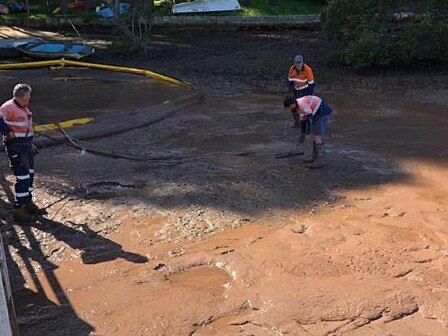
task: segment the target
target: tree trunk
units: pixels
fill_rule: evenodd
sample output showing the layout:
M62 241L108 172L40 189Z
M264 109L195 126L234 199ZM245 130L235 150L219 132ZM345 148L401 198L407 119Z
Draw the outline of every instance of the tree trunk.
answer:
M64 16L65 15L68 13L68 7L67 0L60 0L60 4L61 12Z
M149 11L150 11L151 15L152 15L155 5L154 4L154 0L149 0L144 2L147 2Z

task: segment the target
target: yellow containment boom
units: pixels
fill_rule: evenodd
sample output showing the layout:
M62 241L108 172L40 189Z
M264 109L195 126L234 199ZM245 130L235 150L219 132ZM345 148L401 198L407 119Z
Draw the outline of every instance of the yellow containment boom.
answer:
M60 60L39 61L8 64L0 64L0 70L6 70L23 69L45 67L60 69L66 66L81 67L89 68L93 69L110 71L143 75L147 77L177 85L189 87L193 87L190 83L174 78L148 70L135 68L123 67L118 66L76 61L62 59ZM39 132L43 132L58 129L59 127L68 128L75 125L88 123L94 120L94 118L82 118L78 119L70 120L54 124L36 125L35 130Z
M86 124L94 120L94 118L79 118L56 123L47 124L39 125L35 125L33 129L37 132L43 132L48 131L59 130L60 127L65 128L69 128L74 126L75 125L81 125Z
M56 66L61 67L68 66L81 67L85 67L94 69L118 72L129 73L147 76L155 79L179 85L183 86L192 87L190 83L148 70L135 68L123 67L118 66L76 61L62 59L60 60L40 61L32 62L28 62L9 64L0 64L0 70L24 69L28 68L49 67Z

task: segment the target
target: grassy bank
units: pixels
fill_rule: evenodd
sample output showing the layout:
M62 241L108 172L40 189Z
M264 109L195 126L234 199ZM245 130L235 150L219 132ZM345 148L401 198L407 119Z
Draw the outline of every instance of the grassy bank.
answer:
M299 1L295 0L277 0L277 4L273 6L269 4L269 0L250 0L250 6L242 6L242 10L238 11L214 12L207 13L187 14L190 15L201 15L224 16L232 15L233 16L252 16L275 15L311 14L321 12L323 6L315 4L312 0ZM59 1L50 0L48 1L41 1L33 2L30 6L30 14L24 13L19 13L3 15L5 17L27 17L39 19L43 19L49 17L61 17L61 14L53 14L53 12L59 5ZM158 16L173 15L171 9L174 1L168 0L155 0L155 6L154 15ZM93 19L97 17L94 10L89 11L69 10L68 14L64 16L73 18L77 17Z
M269 4L269 0L250 0L250 6L244 6L240 0L240 4L243 10L238 11L207 13L203 13L202 15L214 15L218 16L227 15L252 16L275 15L311 14L318 13L322 10L322 6L316 4L311 1L283 0L277 0L277 4L273 6ZM172 1L161 0L155 2L156 9L155 11L155 15L171 15ZM199 13L195 15L201 15L201 13Z

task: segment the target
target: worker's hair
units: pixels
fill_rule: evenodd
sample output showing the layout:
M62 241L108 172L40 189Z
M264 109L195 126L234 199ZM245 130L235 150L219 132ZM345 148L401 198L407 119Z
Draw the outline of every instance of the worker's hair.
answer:
M13 91L13 96L14 98L18 98L23 97L26 93L30 93L31 95L32 90L30 86L27 84L18 84L14 86Z
M290 105L297 103L295 99L288 96L284 100L283 105L286 109L286 107L290 107Z

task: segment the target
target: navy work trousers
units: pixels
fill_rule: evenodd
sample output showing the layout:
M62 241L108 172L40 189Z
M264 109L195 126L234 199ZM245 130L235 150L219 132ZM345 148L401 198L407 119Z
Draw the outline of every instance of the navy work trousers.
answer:
M34 175L34 153L30 141L26 139L16 139L8 140L5 144L6 151L9 159L12 171L16 178L15 189L15 207L20 207L28 202L32 202L32 195Z

